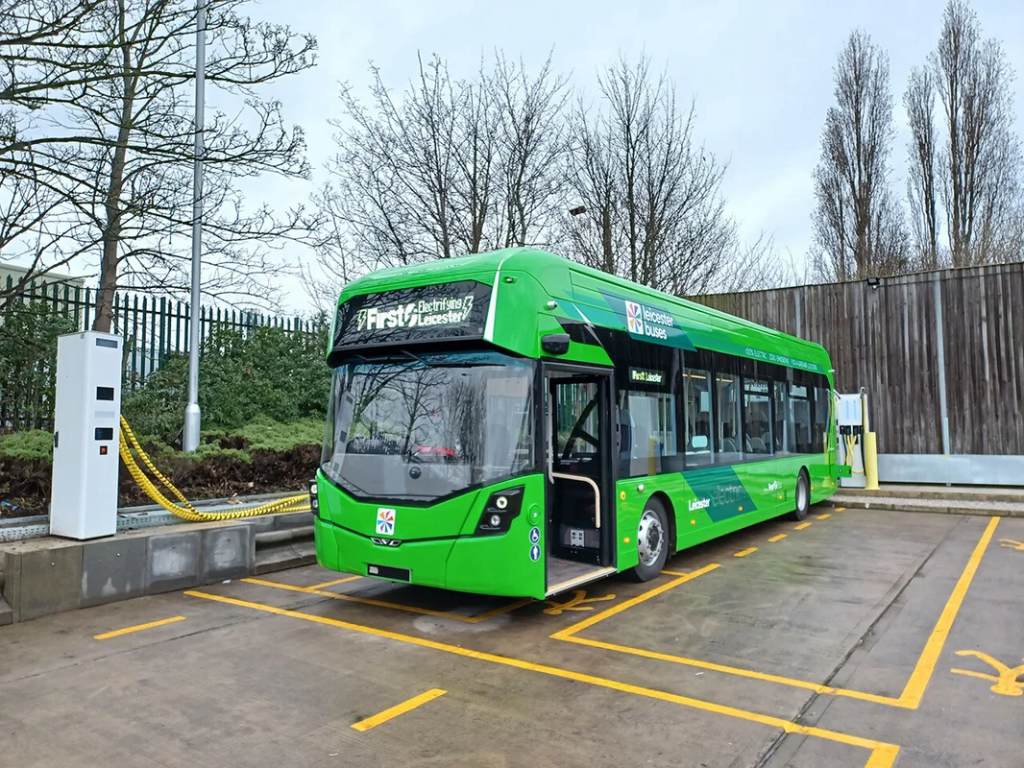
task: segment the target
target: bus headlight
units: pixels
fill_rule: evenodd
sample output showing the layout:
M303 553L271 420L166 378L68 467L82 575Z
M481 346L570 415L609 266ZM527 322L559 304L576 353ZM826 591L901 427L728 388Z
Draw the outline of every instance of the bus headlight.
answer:
M486 503L477 525L477 534L501 534L508 531L512 521L520 514L525 489L521 486L503 489L491 494Z
M310 495L310 508L312 513L315 517L319 518L318 496L317 491L317 484L315 480L311 483L309 491Z

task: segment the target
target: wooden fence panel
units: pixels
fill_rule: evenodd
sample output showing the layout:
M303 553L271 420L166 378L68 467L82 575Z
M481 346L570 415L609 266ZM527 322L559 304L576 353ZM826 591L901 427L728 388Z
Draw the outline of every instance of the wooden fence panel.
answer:
M872 428L877 432L879 453L932 454L943 452L936 285L941 299L946 398L952 454L1024 455L1024 281L1024 262L886 278L873 288L864 281L698 297L693 300L751 321L820 343L831 353L837 391L854 393L864 386L869 391Z

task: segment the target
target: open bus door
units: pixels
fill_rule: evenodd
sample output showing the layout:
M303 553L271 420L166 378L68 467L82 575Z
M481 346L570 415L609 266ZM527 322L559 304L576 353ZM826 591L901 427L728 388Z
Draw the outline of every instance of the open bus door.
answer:
M547 513L546 592L551 595L605 576L615 571L613 544L615 537L614 468L615 436L612 429L611 370L563 364L546 364L545 369L546 428L547 436Z

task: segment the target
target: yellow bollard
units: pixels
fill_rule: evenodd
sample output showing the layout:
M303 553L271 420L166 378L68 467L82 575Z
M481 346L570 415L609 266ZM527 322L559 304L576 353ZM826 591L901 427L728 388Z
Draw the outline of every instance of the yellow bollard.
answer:
M877 455L876 448L876 434L873 432L868 432L864 434L863 452L864 468L866 484L865 490L875 490L879 489L878 480Z

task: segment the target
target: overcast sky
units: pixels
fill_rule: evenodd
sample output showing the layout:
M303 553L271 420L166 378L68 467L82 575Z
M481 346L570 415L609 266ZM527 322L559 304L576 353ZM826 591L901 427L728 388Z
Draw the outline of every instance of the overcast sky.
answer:
M825 112L833 100L832 66L851 29L863 28L888 52L898 134L893 153L893 181L903 198L907 132L901 101L910 67L921 64L937 42L945 0L866 0L838 3L827 0L752 0L653 2L568 2L523 0L499 3L450 0L391 1L263 0L252 8L252 16L289 24L296 30L313 32L319 39L319 66L275 87L289 120L304 127L316 182L325 179L322 165L335 149L328 119L338 115L338 82L347 81L365 96L369 60L381 67L385 81L397 90L404 87L415 73L417 51L446 58L453 77L472 76L482 55L500 47L511 58L521 56L532 69L541 64L553 46L556 70L571 73L574 86L594 92L595 72L623 54L632 60L646 50L656 69L666 68L681 100L697 99L697 138L729 165L723 188L729 212L739 222L742 238L752 240L762 231L773 234L779 247L802 259L810 243L809 217L813 203L812 171L817 161L819 136ZM973 0L985 37L998 36L1018 77L1017 93L1024 73L1024 0ZM258 185L252 194L276 205L305 198L312 183L276 182ZM1016 97L1018 133L1024 132L1024 97ZM287 304L301 311L305 297L293 289Z

